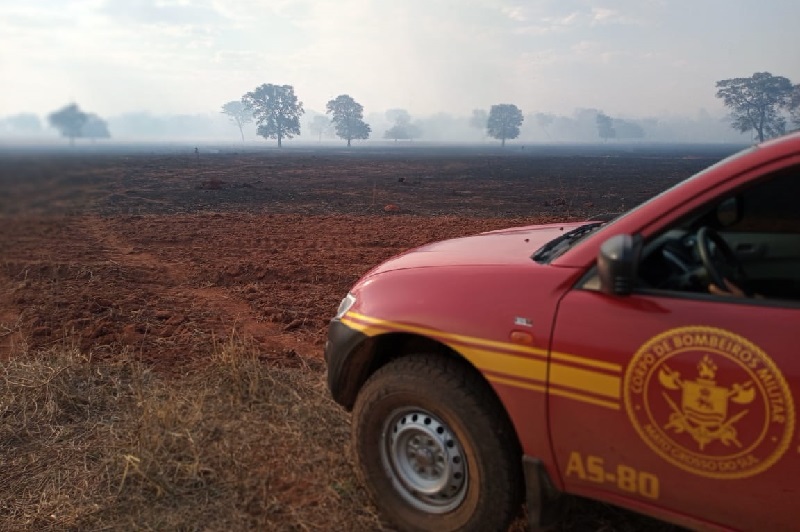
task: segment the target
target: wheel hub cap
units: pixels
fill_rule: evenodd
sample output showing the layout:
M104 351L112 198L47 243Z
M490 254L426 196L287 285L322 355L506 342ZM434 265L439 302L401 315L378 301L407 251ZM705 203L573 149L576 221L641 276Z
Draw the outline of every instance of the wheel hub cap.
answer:
M466 464L462 447L449 428L435 416L421 409L398 411L389 418L384 430L384 442L381 450L385 468L396 487L405 500L417 508L430 513L445 513L457 507L463 501L468 480Z

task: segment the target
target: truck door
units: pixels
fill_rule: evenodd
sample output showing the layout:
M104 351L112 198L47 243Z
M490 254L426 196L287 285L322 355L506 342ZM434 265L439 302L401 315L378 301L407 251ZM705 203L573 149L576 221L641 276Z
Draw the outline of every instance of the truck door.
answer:
M800 172L792 178L769 181L769 186L790 187L765 194L763 187L743 191L744 216L736 225L720 232L735 248L744 241L744 250L758 249L755 285L766 292L755 297L716 296L700 290L655 289L645 284L627 296L607 295L585 283L568 292L559 304L551 348L548 396L550 428L556 460L565 488L571 492L657 513L661 510L694 516L711 523L737 529L774 530L796 528L800 468L800 443L795 415L800 394L800 293L800 212L795 208ZM749 252L741 256L746 270Z
M794 524L800 474L800 447L796 434L795 409L800 387L800 367L797 346L800 309L743 301L709 301L637 295L622 298L585 290L574 290L562 300L555 330L549 390L550 427L557 463L568 491L637 507L643 504L670 508L734 528L755 529L786 529Z

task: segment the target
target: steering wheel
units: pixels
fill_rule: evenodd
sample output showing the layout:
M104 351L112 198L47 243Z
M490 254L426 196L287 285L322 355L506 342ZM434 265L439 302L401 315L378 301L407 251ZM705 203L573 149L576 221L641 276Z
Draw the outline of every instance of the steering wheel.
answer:
M714 230L704 225L697 233L696 238L697 250L703 265L711 282L721 288L726 289L726 280L736 284L749 297L753 296L748 287L748 280L745 272L739 260L727 242Z

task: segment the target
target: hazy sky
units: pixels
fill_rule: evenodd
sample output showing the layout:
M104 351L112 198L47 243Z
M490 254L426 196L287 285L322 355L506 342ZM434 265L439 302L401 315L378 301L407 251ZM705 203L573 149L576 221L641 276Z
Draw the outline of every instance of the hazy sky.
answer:
M668 113L694 115L701 108L721 114L721 102L714 97L716 80L766 71L800 82L800 0L600 0L0 0L0 116L27 110L43 115L71 101L102 116L144 110L156 113L211 113L262 83L291 84L307 110L323 111L327 100L346 92L365 106L366 113L401 107L416 115L444 111L460 115L496 103L516 103L526 114L537 110L568 114L578 107L594 107L616 116L641 117Z

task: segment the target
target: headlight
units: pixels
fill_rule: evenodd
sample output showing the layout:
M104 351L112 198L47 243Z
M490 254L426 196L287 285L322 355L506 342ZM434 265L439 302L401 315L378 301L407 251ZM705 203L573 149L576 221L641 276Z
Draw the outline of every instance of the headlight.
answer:
M334 319L339 319L345 315L350 309L356 301L356 297L349 293L348 293L346 297L341 301Z

